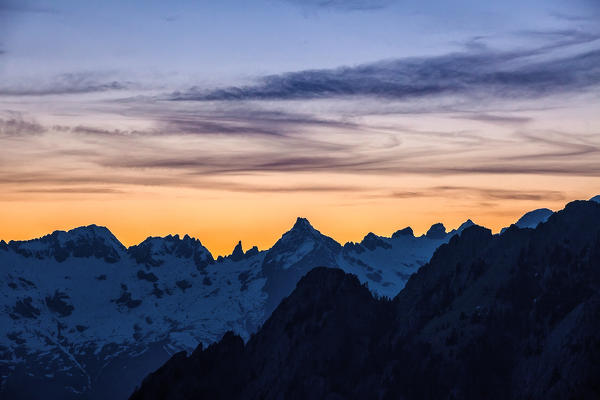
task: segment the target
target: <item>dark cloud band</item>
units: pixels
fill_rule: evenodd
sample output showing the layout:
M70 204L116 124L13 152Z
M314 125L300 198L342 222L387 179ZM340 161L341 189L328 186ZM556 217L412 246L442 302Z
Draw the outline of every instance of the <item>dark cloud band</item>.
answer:
M598 36L569 31L554 32L553 38L558 37L553 44L529 51L503 52L489 50L450 54L436 57L403 59L384 61L352 67L301 71L263 77L255 85L223 88L207 91L196 87L184 92L175 92L170 96L170 100L213 101L268 100L299 100L350 97L369 97L401 100L446 95L465 95L477 98L535 98L558 93L573 92L597 87L600 83L600 49L593 49L571 55L546 59L557 48L580 43L588 43L598 40Z

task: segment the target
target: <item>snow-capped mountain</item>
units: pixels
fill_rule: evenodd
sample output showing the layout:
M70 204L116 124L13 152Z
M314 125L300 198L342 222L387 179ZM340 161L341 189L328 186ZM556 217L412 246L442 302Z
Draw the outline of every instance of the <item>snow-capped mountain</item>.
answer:
M530 228L534 229L541 223L547 221L549 217L553 214L553 211L547 208L541 208L528 212L521 217L515 224L519 228ZM501 233L505 232L509 227L506 227L501 230Z
M434 251L442 244L448 242L451 238L474 224L471 220L467 220L457 229L447 232L445 227L440 223L434 224L424 236L415 237L410 227L397 231L390 237L382 237L369 232L360 243L346 243L342 251L337 258L338 266L348 272L356 275L362 283L367 283L371 291L381 296L393 297L403 288L408 278L430 259Z
M39 398L40 394L57 398L123 398L129 395L141 378L165 362L172 353L182 350L191 351L201 342L206 345L219 339L226 331L231 330L247 339L266 319L283 298L291 293L300 278L317 266L337 267L355 275L378 296L393 297L403 288L408 278L430 259L436 249L474 223L469 220L449 233L442 224L434 224L425 235L416 237L410 227L399 230L389 237L367 234L360 243L347 243L343 246L317 230L305 218L298 218L292 229L287 232L268 250L259 251L255 246L244 252L241 241L236 245L231 255L215 259L199 240L187 236L150 237L137 245L127 248L106 228L93 225L65 232L59 231L35 240L0 242L0 353L0 395Z
M190 354L179 353L145 379L130 400L195 399L199 398L222 399L442 399L451 398L467 400L545 399L597 399L600 353L598 323L600 312L600 204L575 200L535 229L512 227L503 235L493 235L489 229L473 225L436 251L430 261L411 276L404 289L391 299L378 299L353 275L331 268L314 268L301 279L292 293L279 306L248 342L230 332L217 343L207 347L200 346Z
M224 329L231 329L246 337L264 320L264 297L260 253L240 261L226 259L217 264L199 241L188 237L151 238L126 250L106 228L90 226L66 232L56 232L37 240L4 244L0 252L0 295L3 312L0 316L2 331L0 342L2 389L6 393L22 389L20 382L24 379L61 387L47 389L61 397L71 393L97 394L98 398L113 394L122 398L130 392L144 370L149 371L175 351L193 348L200 342L211 342L219 338ZM121 387L115 369L128 369L127 381ZM110 387L101 384L110 380Z
M357 274L377 294L391 296L403 286L408 276L428 260L435 249L460 230L446 233L442 226L434 226L424 237L414 237L410 228L397 232L389 238L368 234L361 243L348 243L344 246L317 231L306 219L300 218L267 252L254 247L245 252L239 242L230 256L215 259L199 240L186 236L151 237L128 249L106 228L93 225L54 233L35 240L0 242L0 305L2 309L0 343L0 370L3 393L19 392L27 398L26 388L33 390L31 397L36 397L42 391L61 397L124 397L133 390L135 382L162 363L175 351L194 349L199 342L214 343L226 330L232 330L246 338L261 324L280 301L291 292L300 278L315 266L336 266ZM24 386L23 381L37 384Z

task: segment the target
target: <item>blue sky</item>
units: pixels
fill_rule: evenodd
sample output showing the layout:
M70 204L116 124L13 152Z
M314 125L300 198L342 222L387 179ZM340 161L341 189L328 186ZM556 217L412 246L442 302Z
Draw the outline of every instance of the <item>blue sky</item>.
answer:
M28 1L4 0L0 3L4 28L0 40L5 54L0 64L5 77L17 79L51 77L56 74L80 72L110 73L125 79L142 81L149 84L166 81L184 85L186 79L205 84L245 79L262 74L367 63L383 59L444 54L478 42L497 43L498 47L525 46L535 38L527 38L527 32L548 32L591 27L599 7L592 1L523 1L485 2L469 0L447 1L315 1L311 0L201 1Z

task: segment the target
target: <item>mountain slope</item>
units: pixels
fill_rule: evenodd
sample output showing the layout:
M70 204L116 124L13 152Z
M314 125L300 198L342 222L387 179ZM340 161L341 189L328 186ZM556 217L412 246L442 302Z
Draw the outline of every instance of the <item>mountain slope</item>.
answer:
M437 250L431 260L409 279L405 287L393 300L377 299L354 277L337 270L318 268L306 275L247 344L231 333L206 349L199 348L189 356L179 353L146 380L131 399L186 399L190 398L297 399L375 398L432 399L449 398L472 399L536 399L599 398L600 390L597 380L600 369L600 204L592 202L573 202L533 230L511 227L505 234L493 236L489 230L477 226L466 229Z
M191 351L199 344L210 345L230 329L246 340L261 326L281 300L290 294L300 278L319 265L338 267L353 274L377 296L393 297L403 288L410 276L429 260L436 249L473 224L470 220L450 232L441 224L434 224L425 235L415 237L411 228L400 229L389 238L368 233L361 242L341 245L312 227L307 219L299 218L294 225L271 249L259 251L255 246L244 252L241 242L236 245L231 255L215 259L199 240L186 236L151 237L127 249L105 228L93 225L64 232L58 231L39 239L7 243L0 241L0 352L0 396L35 399L48 392L59 398L125 398L144 376L161 365L174 353L182 350Z
M298 218L292 229L283 235L266 254L262 267L264 275L268 277L265 287L268 297L266 309L268 316L281 300L291 292L300 278L317 265L336 266L336 256L341 250L340 244L319 232L304 218Z
M113 241L105 228L90 227L52 234L39 240L24 242L12 242L0 249L0 299L3 312L0 316L1 393L11 398L27 398L23 388L38 387L29 398L39 398L40 394L57 386L57 397L67 398L84 394L90 398L125 397L133 388L133 383L166 360L173 352L196 347L199 342L209 343L219 338L225 330L232 329L246 337L264 320L264 280L261 269L262 255L257 253L241 262L227 260L217 263L199 241L186 237L150 238L128 250ZM104 380L112 380L111 385L103 385Z
M186 236L151 237L127 249L106 228L93 225L65 232L59 231L35 240L8 243L0 242L0 346L0 394L15 398L39 398L40 393L52 393L55 398L125 398L133 389L133 385L152 370L157 368L175 352L182 350L191 351L200 343L211 344L230 329L247 339L265 320L284 297L290 294L300 278L317 265L337 266L355 273L378 295L392 296L402 287L410 275L428 260L435 249L454 235L455 231L432 237L415 237L405 229L388 238L370 234L360 243L343 246L314 229L306 219L299 218L294 226L268 251L259 251L255 246L244 253L240 242L236 245L231 255L215 259L199 240Z

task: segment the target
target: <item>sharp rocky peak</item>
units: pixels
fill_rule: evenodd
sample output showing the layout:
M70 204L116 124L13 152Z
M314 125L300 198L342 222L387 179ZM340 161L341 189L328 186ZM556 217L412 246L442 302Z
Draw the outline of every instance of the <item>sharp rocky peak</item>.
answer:
M445 226L441 223L435 223L430 227L425 236L430 239L443 239L446 235L446 230Z
M392 237L393 239L405 236L414 237L414 233L412 228L410 226L405 228L404 228L397 231L392 234Z
M242 243L240 240L237 245L235 247L230 257L233 261L238 261L244 258L244 252L242 247Z
M459 233L460 233L464 230L472 226L477 225L470 219L468 219L458 227L456 231Z
M306 218L298 217L295 223L291 229L285 233L278 242L282 242L286 243L293 242L302 242L306 240L304 239L320 240L327 237L321 233L321 232L314 228Z
M148 266L160 266L164 262L163 258L167 255L172 255L179 258L193 259L199 269L215 261L211 254L202 244L199 240L186 234L182 239L178 234L161 237L149 237L139 244L128 248L128 254L132 257L139 263L145 264Z
M292 228L292 231L315 231L314 227L311 224L308 220L308 219L302 217L298 217L295 223Z

